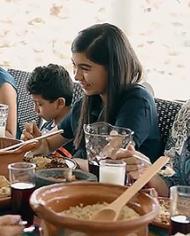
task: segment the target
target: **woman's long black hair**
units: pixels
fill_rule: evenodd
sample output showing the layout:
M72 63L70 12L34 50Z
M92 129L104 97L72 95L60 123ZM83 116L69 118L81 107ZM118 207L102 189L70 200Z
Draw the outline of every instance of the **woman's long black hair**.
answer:
M71 49L72 53L85 53L86 57L90 60L97 64L104 66L107 71L108 75L107 88L107 100L104 109L104 121L111 123L113 123L113 118L115 117L117 100L122 92L130 86L130 85L138 83L141 79L142 72L142 68L140 63L125 34L117 27L108 23L102 24L97 24L83 30L79 32L79 33L72 43ZM84 134L83 129L83 125L86 123L90 123L90 118L89 114L90 110L90 104L92 104L94 99L97 99L97 96L90 96L84 95L79 121L78 129L75 138L74 142L76 150L80 144Z

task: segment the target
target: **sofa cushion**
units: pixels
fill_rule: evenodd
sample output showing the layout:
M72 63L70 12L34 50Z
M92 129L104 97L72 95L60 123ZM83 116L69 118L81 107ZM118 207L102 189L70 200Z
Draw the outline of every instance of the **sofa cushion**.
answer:
M18 139L20 134L21 134L24 127L25 122L32 121L36 121L36 122L39 126L40 120L40 119L35 111L33 102L31 96L27 91L26 86L27 81L30 76L30 74L32 73L19 70L12 69L8 69L8 71L14 78L16 82L17 92L17 113L18 119L17 117L18 124L18 128L17 126L18 133L17 137Z
M162 140L164 148L165 148L166 143L169 136L169 134L175 118L182 105L182 103L178 102L165 100L156 98L155 100L157 107L158 119L158 123L160 130Z

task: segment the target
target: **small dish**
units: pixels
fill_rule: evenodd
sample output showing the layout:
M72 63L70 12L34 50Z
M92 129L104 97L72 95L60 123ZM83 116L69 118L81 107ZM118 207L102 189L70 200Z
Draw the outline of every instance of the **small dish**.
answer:
M35 174L36 182L36 186L39 187L46 185L57 183L66 183L82 181L97 181L97 177L91 173L77 169L78 170L74 170L67 168L50 168L52 169L47 169L37 170Z
M41 169L58 168L68 168L75 169L77 168L77 164L75 160L65 157L59 156L61 157L55 157L40 155L32 157L25 156L24 158L24 161L31 162L36 164L37 169Z

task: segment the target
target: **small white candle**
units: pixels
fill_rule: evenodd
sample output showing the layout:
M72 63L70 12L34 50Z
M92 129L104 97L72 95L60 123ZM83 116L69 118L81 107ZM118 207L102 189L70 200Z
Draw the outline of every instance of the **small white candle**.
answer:
M124 185L125 184L125 180L126 164L124 161L110 160L102 160L104 161L100 161L100 174L99 181L103 183L109 183L113 184Z

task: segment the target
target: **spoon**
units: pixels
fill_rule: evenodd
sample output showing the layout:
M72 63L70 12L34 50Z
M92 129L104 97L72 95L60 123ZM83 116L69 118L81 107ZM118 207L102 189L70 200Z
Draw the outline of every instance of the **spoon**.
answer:
M151 166L147 168L143 174L126 190L115 200L107 206L102 209L91 217L91 220L102 221L115 221L117 220L121 210L126 203L146 184L147 184L154 175L169 161L169 157L165 156L162 156L154 162Z

